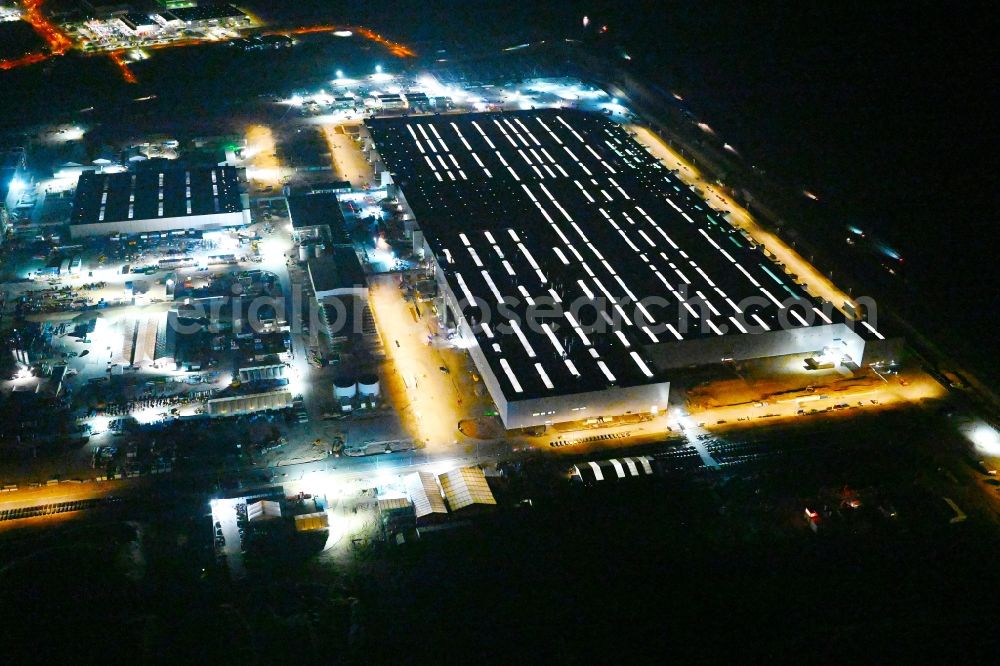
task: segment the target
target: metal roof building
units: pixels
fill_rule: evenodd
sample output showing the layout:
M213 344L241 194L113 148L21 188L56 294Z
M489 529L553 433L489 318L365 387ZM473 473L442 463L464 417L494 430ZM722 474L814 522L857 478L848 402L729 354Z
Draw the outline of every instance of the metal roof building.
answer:
M367 299L368 295L367 283L364 270L353 247L337 246L328 249L319 256L307 260L307 270L316 299L321 303L332 297L341 296L354 296Z
M474 505L496 505L496 501L489 487L483 470L478 467L472 466L452 470L438 476L448 505L453 512Z
M335 245L350 245L350 239L343 213L336 193L327 191L291 195L287 197L287 203L293 229L299 237L311 237L320 238Z
M130 234L181 229L213 229L250 224L249 200L244 183L237 169L232 166L188 169L161 168L119 173L83 172L78 182L70 222L70 233L73 238L120 233Z
M602 415L666 409L670 371L679 367L834 348L860 364L867 343L883 337L863 323L854 328L836 309L810 296L804 287L638 144L623 127L598 114L548 109L533 111L374 119L367 122L380 157L413 214L436 266L449 322L462 334L507 427L521 427Z
M446 515L448 511L436 478L431 472L415 472L408 475L404 478L406 490L413 504L416 519Z

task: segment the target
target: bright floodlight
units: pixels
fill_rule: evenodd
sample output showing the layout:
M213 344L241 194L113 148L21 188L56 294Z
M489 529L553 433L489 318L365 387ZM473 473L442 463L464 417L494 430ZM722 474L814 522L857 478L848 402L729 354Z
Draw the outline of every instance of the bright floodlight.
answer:
M1000 455L1000 433L988 423L977 419L971 426L964 429L966 435L974 445L978 453L987 455L996 456Z
M383 71L383 69L381 65L376 65L375 69L376 73L382 73Z
M335 74L337 79L343 79L344 75L342 70L338 69Z
M353 35L353 32L349 30L338 30L333 33L335 36L340 37L349 37Z
M15 195L19 194L24 191L27 187L27 183L20 178L15 176L10 182L9 191Z
M99 415L91 418L91 434L96 435L107 431L111 422L111 418L104 415Z

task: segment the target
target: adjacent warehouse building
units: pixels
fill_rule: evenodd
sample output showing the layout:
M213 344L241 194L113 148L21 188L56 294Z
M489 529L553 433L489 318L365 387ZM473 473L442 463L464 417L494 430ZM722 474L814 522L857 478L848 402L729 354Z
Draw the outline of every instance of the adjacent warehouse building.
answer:
M213 417L219 417L250 413L259 411L285 409L292 406L293 397L288 386L288 381L284 379L274 379L270 380L261 380L245 383L237 387L223 390L207 401L207 410L209 415Z
M118 233L133 234L185 229L206 230L242 226L250 223L249 199L244 176L234 167L221 166L189 169L159 168L134 172L112 173L85 172L79 177L70 222L70 234L73 239Z
M334 297L353 297L368 301L368 290L364 270L355 250L351 247L338 246L319 250L319 256L307 259L307 269L313 291L318 302L323 303Z
M334 245L350 245L350 238L337 193L328 191L302 193L287 196L288 209L295 239L299 241L314 239Z
M886 352L886 337L867 322L848 321L836 308L811 296L798 281L634 141L625 128L596 113L549 110L406 118L379 118L367 122L379 156L419 226L422 249L436 267L445 322L459 331L508 429L607 415L661 411L667 408L671 372L683 367L804 352L822 352L861 365Z

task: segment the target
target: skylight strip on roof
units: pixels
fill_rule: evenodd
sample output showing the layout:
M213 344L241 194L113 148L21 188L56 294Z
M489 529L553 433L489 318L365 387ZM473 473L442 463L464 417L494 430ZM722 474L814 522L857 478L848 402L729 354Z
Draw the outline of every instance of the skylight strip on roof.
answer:
M619 234L623 237L632 250L636 252L640 252L640 248L633 243L630 238L626 235L624 231L620 229L618 229Z
M569 321L571 326L584 344L589 347L590 347L592 343L579 323L572 314L570 311L564 311L564 317Z
M615 303L614 307L617 312L622 319L627 325L632 326L633 324L632 320L628 316L620 304Z
M521 344L530 358L535 358L536 354L526 336L517 321L511 318L508 322L515 333Z
M617 381L614 375L607 366L604 361L598 360L597 364L607 379L611 382Z
M739 330L745 334L749 332L740 322L737 318L730 316L729 319L737 328Z
M553 389L554 385L543 367L541 363L535 363L535 368L547 389Z
M653 373L641 357L636 351L632 351L630 355L636 364L646 377L650 378L654 376Z
M455 272L456 279L465 297L466 301L469 305L475 304L476 300L460 272Z
M884 336L880 333L870 324L866 321L862 320L861 322L863 326L873 334L880 340L885 340Z
M780 309L784 309L785 307L777 298L773 296L769 290L764 287L760 287L760 290Z
M698 230L713 247L717 249L721 249L719 245L714 241L704 229L700 229Z
M831 319L821 310L815 307L811 308L825 323L829 324L833 323Z
M475 249L471 247L467 247L468 250L474 262L477 267L483 267L483 263Z
M809 326L809 324L797 311L793 309L789 309L789 311L796 320L803 326Z
M753 285L759 287L761 286L759 282L740 264L736 263L736 267L748 278Z
M695 265L695 269L710 286L714 287L715 283L709 277L700 267L696 266Z
M533 256L527 247L522 243L518 243L517 247L527 259L532 268L537 270L540 268Z
M766 324L758 314L755 313L750 316L766 331L770 331L770 327Z
M494 295L498 303L503 302L503 297L492 278L488 271L482 269L481 273L484 279L487 283Z
M517 393L523 392L522 387L507 360L501 357L499 360L500 365L505 372L512 386Z
M552 330L551 326L548 323L542 322L541 327L546 334L553 346L560 355L561 356L565 356L566 352L562 345Z

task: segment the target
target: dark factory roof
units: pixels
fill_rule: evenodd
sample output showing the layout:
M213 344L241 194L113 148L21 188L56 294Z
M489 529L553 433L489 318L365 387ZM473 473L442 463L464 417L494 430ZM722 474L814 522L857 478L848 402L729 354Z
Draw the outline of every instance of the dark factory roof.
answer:
M350 240L340 203L336 194L329 192L318 192L308 194L292 195L287 197L288 207L293 227L297 229L322 226L328 227L332 243L338 245L350 245Z
M493 370L512 399L663 381L643 347L654 344L841 322L843 316L811 297L797 281L637 143L625 128L598 114L550 109L534 111L375 119L367 121L383 161L408 200L457 300L481 304L463 309ZM542 319L528 316L554 306L558 314ZM496 304L507 300L507 316ZM603 302L597 309L581 305Z
M243 211L240 183L236 167L212 167L208 168L184 169L165 168L108 174L86 172L81 175L77 187L70 224L84 224L229 213Z

